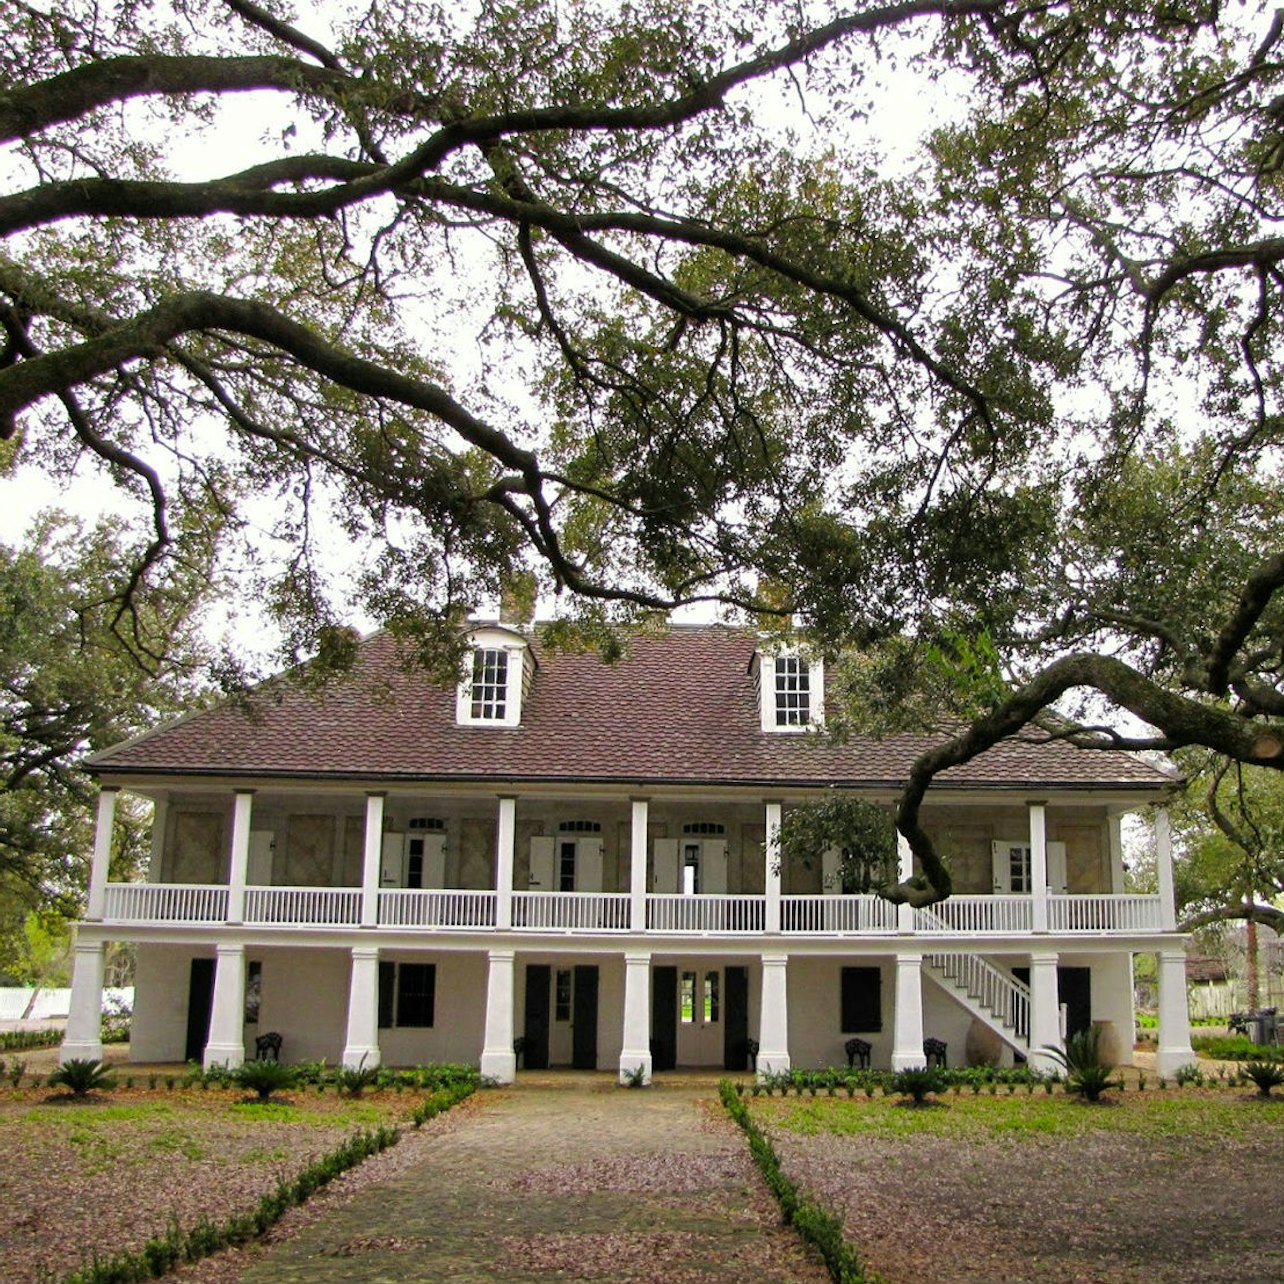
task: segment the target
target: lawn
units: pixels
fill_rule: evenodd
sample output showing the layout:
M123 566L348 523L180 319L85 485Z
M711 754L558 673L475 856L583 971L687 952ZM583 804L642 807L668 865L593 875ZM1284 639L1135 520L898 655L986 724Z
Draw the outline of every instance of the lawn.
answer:
M163 1079L157 1089L118 1087L80 1104L46 1088L0 1086L0 1234L4 1284L60 1277L85 1263L94 1251L103 1257L123 1248L137 1249L147 1237L162 1234L173 1219L186 1230L204 1218L215 1221L252 1208L260 1197L359 1130L405 1121L423 1093L376 1092L354 1100L310 1089L293 1090L266 1104L248 1101L242 1091L216 1088L164 1088Z
M1247 1284L1284 1279L1284 1215L1278 1194L1284 1136L1284 1099L1260 1100L1248 1088L1171 1088L1110 1094L1107 1104L1095 1108L1065 1095L947 1095L928 1107L913 1109L894 1099L751 1098L753 1114L770 1133L790 1176L841 1216L865 1263L892 1284L985 1284L999 1279L1040 1284Z

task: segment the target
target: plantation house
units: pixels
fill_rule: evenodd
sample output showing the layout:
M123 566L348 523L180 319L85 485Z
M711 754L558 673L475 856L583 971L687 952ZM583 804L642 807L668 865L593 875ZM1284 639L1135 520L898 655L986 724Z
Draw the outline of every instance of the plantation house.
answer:
M355 1064L467 1061L505 1082L521 1067L563 1066L657 1073L678 1066L768 1070L846 1063L849 1040L862 1040L875 1067L922 1065L925 1038L944 1041L950 1063L1029 1057L1088 1023L1101 1023L1115 1055L1126 1060L1132 1043L1132 954L1153 951L1161 963L1160 1071L1191 1061L1182 938L1176 931L1166 818L1157 823L1159 894L1125 894L1120 816L1163 798L1169 779L1128 755L1082 751L1060 743L1007 743L938 779L924 821L950 859L956 891L946 902L918 911L843 889L836 852L813 869L774 855L783 813L832 787L890 802L925 740L907 737L834 743L813 731L824 721L825 666L816 658L764 648L751 634L709 625L636 638L625 660L611 666L590 655L542 652L526 633L500 625L476 625L468 680L448 690L403 667L390 636L367 639L352 677L319 695L271 682L250 703L202 711L95 756L88 766L103 785L87 915L77 934L73 1003L62 1057L96 1057L105 942L137 943L134 1058L238 1064L266 1031L282 1035L286 1060L325 1058ZM117 885L106 880L116 791L153 799L157 813L148 881Z

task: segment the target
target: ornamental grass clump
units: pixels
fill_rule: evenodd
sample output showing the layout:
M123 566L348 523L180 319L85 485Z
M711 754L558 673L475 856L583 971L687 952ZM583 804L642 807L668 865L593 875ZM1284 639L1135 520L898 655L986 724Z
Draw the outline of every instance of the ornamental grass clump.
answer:
M116 1085L107 1064L97 1059L70 1059L58 1067L49 1077L48 1083L50 1087L65 1087L76 1099L85 1099L91 1091L108 1089Z
M914 1106L924 1106L928 1094L938 1094L944 1091L946 1086L946 1078L938 1067L911 1067L897 1072L893 1078L891 1085L894 1091L911 1099Z
M1093 1026L1073 1034L1067 1039L1064 1051L1052 1045L1044 1045L1042 1050L1060 1065L1066 1074L1067 1090L1081 1095L1086 1102L1098 1103L1107 1088L1123 1086L1121 1081L1111 1079L1116 1067L1103 1058L1101 1050L1101 1027Z

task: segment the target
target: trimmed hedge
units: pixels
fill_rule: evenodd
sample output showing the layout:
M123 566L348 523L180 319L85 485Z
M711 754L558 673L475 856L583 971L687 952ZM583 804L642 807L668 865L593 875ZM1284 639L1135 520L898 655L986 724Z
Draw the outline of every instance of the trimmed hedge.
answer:
M724 1107L746 1135L750 1152L766 1183L779 1203L784 1222L792 1226L803 1240L819 1252L835 1284L866 1284L867 1278L860 1260L844 1236L841 1219L819 1205L808 1194L802 1193L782 1169L779 1158L770 1140L754 1121L731 1081L723 1079L719 1084L719 1095Z
M0 1033L0 1052L29 1050L56 1046L62 1043L63 1031L56 1029L16 1031Z

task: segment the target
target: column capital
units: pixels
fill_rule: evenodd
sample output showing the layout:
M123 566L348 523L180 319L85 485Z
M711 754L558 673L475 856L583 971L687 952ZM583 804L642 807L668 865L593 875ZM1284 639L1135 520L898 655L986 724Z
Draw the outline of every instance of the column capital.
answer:
M245 951L245 947L243 943L219 943L215 945L216 956L221 957L232 957L238 955L243 955Z
M653 956L651 951L639 952L641 951L627 951L624 955L624 960L627 965L650 965Z
M354 960L361 959L378 959L380 952L379 946L359 945L351 947L351 956Z
M1030 966L1040 965L1057 964L1059 961L1059 954L1055 952L1032 952L1029 956Z
M924 958L924 950L898 950L895 959L898 966L921 966Z
M1040 798L1034 799L1027 799L1025 804L1029 807L1046 807L1048 804L1046 799Z
M488 956L491 962L511 962L515 960L516 951L513 949L492 949L488 951Z
M627 796L631 803L649 803L651 800L651 795L647 794L631 794Z
M101 794L114 794L121 791L121 787L117 785L101 784L98 791Z
M384 798L388 797L388 790L366 790L363 795L367 798Z
M779 953L773 952L769 953L763 952L760 957L761 965L765 967L772 966L783 967L787 965L788 957L786 953Z
M518 794L509 792L502 792L495 795L500 802L509 801L516 802L519 796Z
M234 787L233 791L234 795L254 795L259 791L254 787Z
M1184 947L1175 949L1171 948L1166 949L1162 949L1157 952L1161 962L1172 964L1180 963L1184 965L1187 955L1187 951Z

